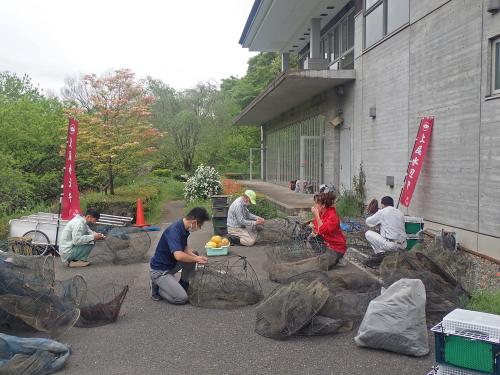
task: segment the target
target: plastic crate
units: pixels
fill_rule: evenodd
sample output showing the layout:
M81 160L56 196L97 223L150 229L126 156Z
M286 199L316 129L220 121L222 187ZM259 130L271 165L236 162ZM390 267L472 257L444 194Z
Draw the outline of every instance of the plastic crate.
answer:
M423 231L424 226L424 222L423 218L407 216L404 217L405 223L405 232L410 235L413 234L418 234Z
M419 235L408 235L407 238L407 243L406 250L410 250L418 243L422 243L423 241L423 237Z
M227 218L228 212L229 207L227 205L225 206L212 207L212 217L215 218Z
M228 255L229 247L229 245L225 246L221 246L221 248L217 248L205 247L207 256L221 256Z
M483 340L496 343L500 343L500 316L498 315L480 312L461 309L455 309L444 317L442 323L442 331L448 334L467 336L470 331L477 336L478 333L482 334Z
M210 198L212 198L212 203L213 207L215 207L228 206L229 202L230 195L214 195Z
M228 232L227 227L214 227L214 235L227 236L228 234Z
M227 218L225 217L213 217L212 219L212 223L214 227L227 227Z
M486 374L500 374L500 366L498 366L495 359L500 353L500 345L495 343L481 340L481 336L475 336L471 333L467 336L450 335L443 332L441 323L432 329L435 335L435 355L436 361L442 365L450 365L454 368L458 368L480 372Z
M458 368L452 366L448 366L443 364L439 364L436 374L439 375L482 375L482 373L477 372L469 370Z

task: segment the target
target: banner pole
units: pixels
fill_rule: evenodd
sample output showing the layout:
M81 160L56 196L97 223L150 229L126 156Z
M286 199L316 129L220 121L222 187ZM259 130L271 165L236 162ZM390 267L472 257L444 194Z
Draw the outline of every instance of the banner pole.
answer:
M63 184L61 184L61 191L59 195L59 205L58 210L57 225L56 229L55 246L55 250L58 254L59 247L58 249L58 238L60 226L61 213L62 207L62 201L64 193L64 177L66 169L66 165L67 151L66 151L65 156L65 165L63 168ZM71 117L68 121L67 140L70 133L71 119ZM66 150L67 150L68 146L68 144L66 144Z
M415 136L414 146L410 155L410 159L408 162L407 168L404 179L404 182L401 189L400 194L396 208L399 208L399 206L401 198L404 188L405 187L409 169L410 167L411 161L411 157L413 154L415 150L416 144L417 146L418 136L424 120L424 118L421 118L421 120L419 126L416 137Z

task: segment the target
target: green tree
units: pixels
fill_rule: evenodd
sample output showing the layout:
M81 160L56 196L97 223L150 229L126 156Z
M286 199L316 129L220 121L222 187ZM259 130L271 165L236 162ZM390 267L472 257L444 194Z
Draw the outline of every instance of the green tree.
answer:
M0 152L3 156L1 163L0 177L3 193L0 193L3 209L9 211L29 206L38 201L46 201L52 199L59 194L62 177L64 161L59 154L59 148L63 140L66 127L66 121L61 103L55 98L49 99L43 96L27 76L20 78L10 72L2 72L0 76L0 135ZM17 191L12 190L12 186L18 186Z
M95 74L84 76L83 86L88 87L90 93L88 106L77 108L79 112L78 119L80 123L77 161L92 163L95 181L103 183L101 187L106 193L109 189L110 194L114 194L115 178L134 175L143 162L156 153L158 141L162 134L150 124L150 110L155 98L147 94L143 85L135 81L133 72L124 68L98 78Z

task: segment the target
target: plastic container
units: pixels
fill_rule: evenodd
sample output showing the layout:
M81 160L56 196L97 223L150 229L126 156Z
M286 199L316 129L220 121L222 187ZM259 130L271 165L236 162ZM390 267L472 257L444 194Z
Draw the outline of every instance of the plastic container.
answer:
M422 243L423 241L423 237L419 235L408 235L407 238L407 243L406 250L410 250L418 243Z
M495 362L495 356L500 355L500 346L493 343L465 337L435 332L435 338L436 348L435 353L437 362L441 364L450 365L469 370L478 371L488 374L500 374L500 370Z
M439 375L482 375L482 373L477 372L469 370L458 368L455 367L442 364L439 364L436 374Z
M215 207L228 206L229 202L230 195L214 195L210 198L212 198L212 203L213 207Z
M212 217L215 218L223 218L227 219L228 211L229 207L227 205L225 206L221 206L213 207L212 210Z
M221 256L228 255L228 253L230 245L225 245L227 246L222 246L219 248L217 248L205 247L207 256Z
M227 217L214 217L213 216L212 221L214 227L218 227L227 226Z
M481 339L500 344L500 316L493 314L462 309L455 309L444 317L442 323L442 328L443 332L449 334L470 336L471 331L477 338L479 332L483 335Z
M423 218L407 216L404 217L405 223L405 230L408 235L414 234L412 235L414 235L418 234L423 231L424 227L424 222Z
M228 234L228 232L227 227L214 227L214 235L227 236Z

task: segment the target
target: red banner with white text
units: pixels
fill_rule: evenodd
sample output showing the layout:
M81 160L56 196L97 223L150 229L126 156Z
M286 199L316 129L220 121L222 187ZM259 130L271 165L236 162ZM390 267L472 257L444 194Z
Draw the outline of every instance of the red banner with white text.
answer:
M400 199L400 203L405 207L409 207L422 167L430 140L434 123L434 118L430 117L424 117L421 121L410 160L408 166L404 184Z
M75 170L76 143L78 131L78 122L74 118L70 118L69 123L66 150L66 157L63 184L63 191L61 213L61 218L64 220L69 220L81 212L80 206L80 202Z

